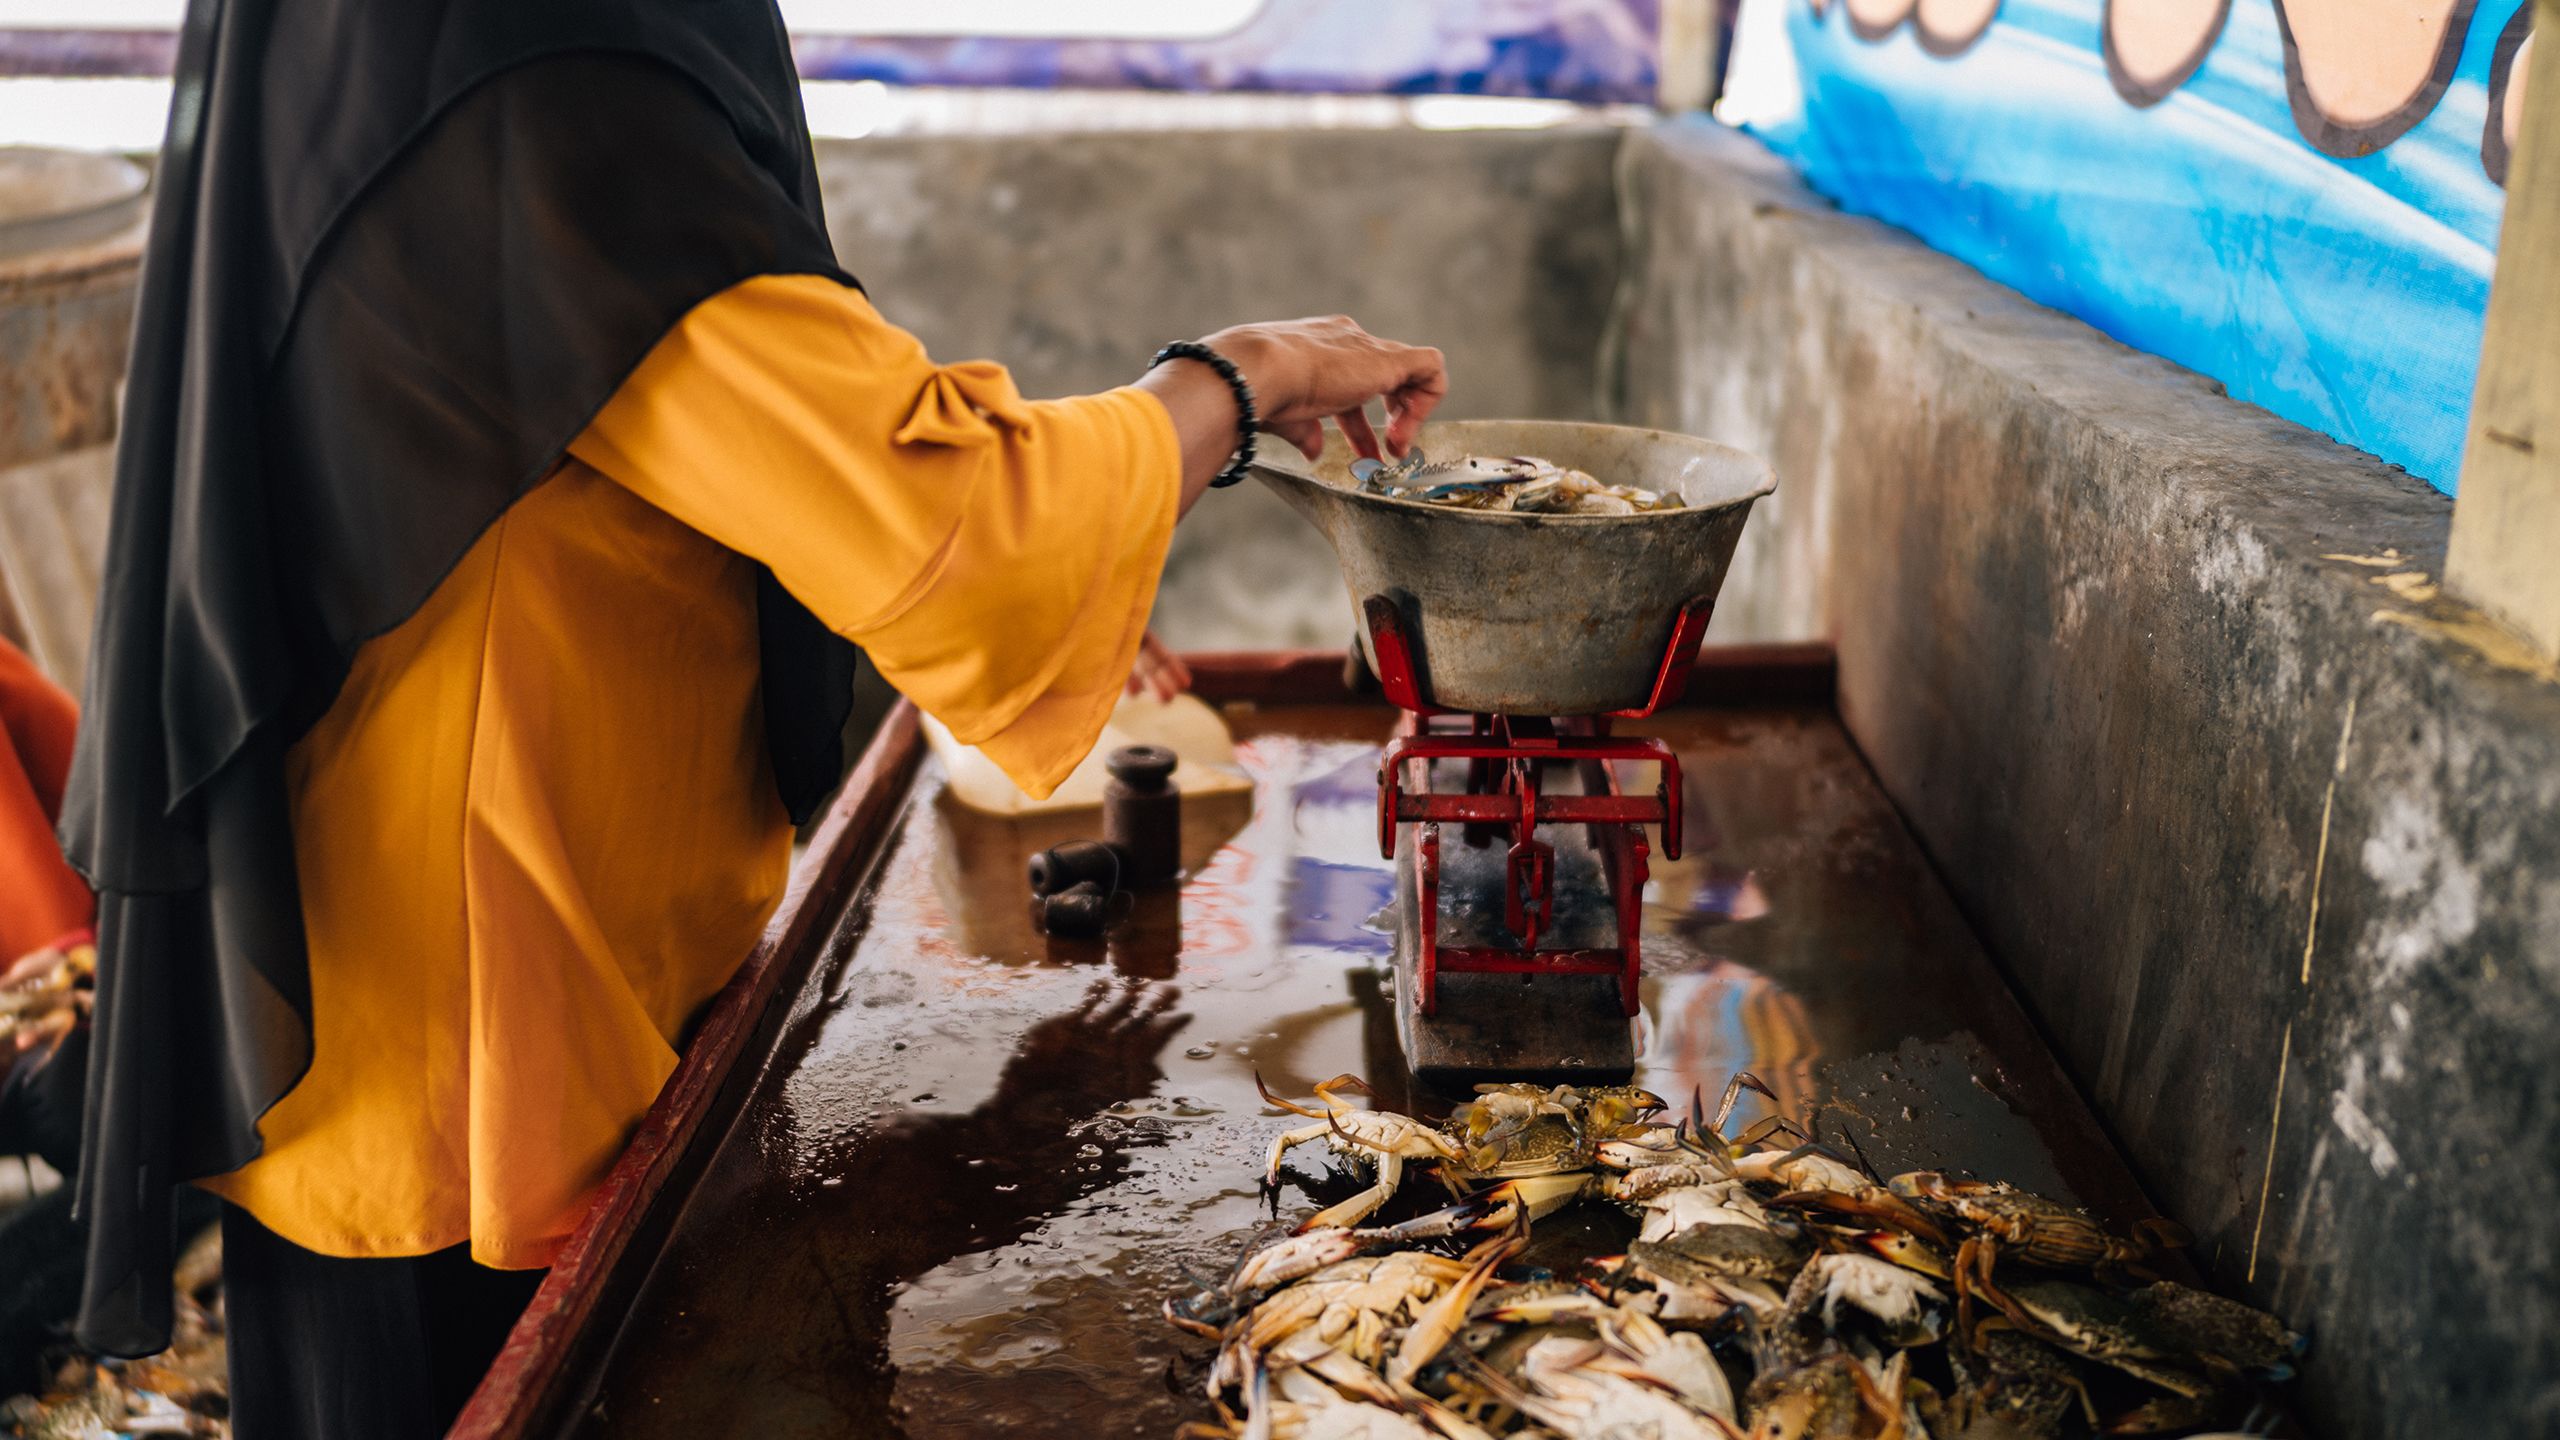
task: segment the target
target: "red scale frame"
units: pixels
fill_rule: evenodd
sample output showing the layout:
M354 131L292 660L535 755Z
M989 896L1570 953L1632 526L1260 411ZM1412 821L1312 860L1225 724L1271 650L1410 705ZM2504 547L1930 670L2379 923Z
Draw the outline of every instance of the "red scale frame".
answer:
M1681 857L1680 771L1676 754L1659 739L1611 736L1613 719L1641 718L1682 697L1712 610L1712 600L1694 599L1680 611L1648 701L1638 708L1565 719L1445 711L1422 700L1418 654L1394 602L1373 596L1363 606L1382 691L1408 715L1380 760L1378 822L1382 855L1395 859L1401 826L1416 825L1418 950L1415 956L1416 1003L1424 1015L1436 1014L1441 973L1616 975L1624 1015L1639 1013L1640 927L1650 851L1644 827L1658 824L1665 858ZM1444 824L1507 831L1503 918L1522 948L1442 945L1438 939L1441 831ZM1584 825L1616 909L1618 944L1611 948L1540 948L1554 915L1554 847L1536 836L1541 825ZM1629 795L1620 784L1616 768L1624 761L1658 765L1660 781L1652 795ZM1545 794L1540 777L1549 762L1575 762L1584 781L1581 794ZM1431 765L1441 760L1466 762L1469 783L1462 794L1431 789Z

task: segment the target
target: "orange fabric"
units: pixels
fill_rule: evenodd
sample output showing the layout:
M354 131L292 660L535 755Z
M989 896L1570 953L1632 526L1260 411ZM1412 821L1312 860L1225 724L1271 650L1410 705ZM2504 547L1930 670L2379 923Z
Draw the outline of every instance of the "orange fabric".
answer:
M6 738L8 754L0 757L0 967L90 924L95 906L91 893L63 857L55 832L78 712L72 697L38 670L32 660L5 640L0 640L0 738Z
M834 629L858 642L885 678L1037 796L1047 796L1086 754L1121 693L1144 630L1179 504L1179 445L1161 403L1135 388L1059 401L1025 402L1001 367L982 361L937 368L914 337L886 323L860 293L811 276L752 280L698 311L658 346L572 452L702 532L766 562L790 591ZM895 396L880 416L852 425L846 413L864 396ZM735 504L730 479L754 475L760 504Z
M466 1241L482 1264L546 1266L676 1060L674 1040L753 944L785 883L791 840L763 746L751 564L764 561L827 623L875 649L884 671L987 741L1025 784L1055 784L1097 736L1151 604L1179 490L1179 457L1168 416L1143 393L1031 405L994 366L937 367L854 292L818 278L751 280L696 309L625 385L557 474L508 511L410 620L362 649L335 705L290 755L289 778L313 982L313 1070L262 1122L265 1153L209 1185L298 1245L343 1256L416 1255Z

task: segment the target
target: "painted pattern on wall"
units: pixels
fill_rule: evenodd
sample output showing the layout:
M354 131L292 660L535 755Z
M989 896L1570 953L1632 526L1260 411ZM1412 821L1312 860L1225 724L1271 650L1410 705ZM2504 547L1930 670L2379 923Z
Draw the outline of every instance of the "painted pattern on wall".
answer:
M1752 99L1746 122L1843 207L1894 222L2039 300L2222 381L2233 394L2385 458L2449 492L2457 475L2530 39L2531 6L2512 0L1747 0L1732 71Z
M1373 93L1458 93L1562 98L1588 102L1650 102L1655 96L1659 0L1472 0L1382 4L1375 0L1267 0L1243 23L1225 35L1198 39L1054 39L1022 36L955 38L801 34L794 39L803 74L812 78L871 79L907 84Z

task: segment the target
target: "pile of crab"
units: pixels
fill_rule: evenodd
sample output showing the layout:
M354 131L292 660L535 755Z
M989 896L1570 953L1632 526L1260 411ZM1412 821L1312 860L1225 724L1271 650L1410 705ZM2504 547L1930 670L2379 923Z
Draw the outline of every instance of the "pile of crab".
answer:
M1184 1427L1187 1440L1472 1440L1495 1436L1659 1440L1923 1440L2193 1434L2213 1426L2273 1424L2269 1385L2288 1376L2301 1342L2273 1316L2153 1274L2158 1247L2184 1242L2164 1221L2118 1236L2075 1209L1999 1183L1921 1171L1883 1179L1775 1116L1727 1139L1724 1128L1743 1090L1771 1093L1748 1074L1735 1076L1711 1119L1693 1096L1689 1117L1666 1125L1660 1098L1636 1089L1484 1085L1442 1125L1358 1104L1368 1088L1351 1075L1325 1082L1308 1102L1264 1098L1313 1122L1275 1137L1264 1181L1276 1187L1287 1151L1321 1139L1375 1181L1165 1305L1171 1323L1219 1342L1205 1384L1221 1418ZM1624 1208L1635 1225L1622 1253L1525 1264L1532 1224L1585 1202ZM1400 1224L1370 1225L1411 1165L1428 1168L1456 1203Z
M1632 486L1605 484L1588 473L1534 456L1468 457L1433 462L1417 447L1393 465L1366 459L1354 463L1350 470L1362 493L1453 508L1527 514L1626 515L1686 508L1684 498L1676 492L1657 492Z

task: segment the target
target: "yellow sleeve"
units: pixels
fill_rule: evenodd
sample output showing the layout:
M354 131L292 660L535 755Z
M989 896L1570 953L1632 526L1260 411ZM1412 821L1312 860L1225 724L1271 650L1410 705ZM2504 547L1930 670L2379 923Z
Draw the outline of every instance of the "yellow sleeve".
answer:
M762 563L830 628L861 645L886 678L1035 795L1046 796L1088 752L1122 690L1155 596L1180 497L1179 443L1161 402L1134 388L1058 401L1025 402L1002 367L982 361L937 367L915 338L884 320L860 292L819 276L767 276L745 282L700 305L663 338L571 448L575 456L693 528Z

